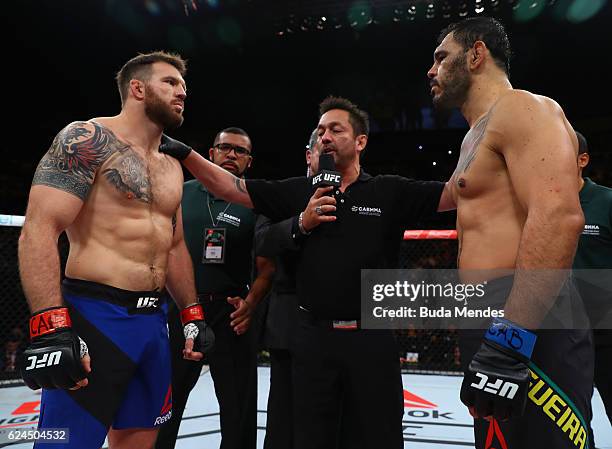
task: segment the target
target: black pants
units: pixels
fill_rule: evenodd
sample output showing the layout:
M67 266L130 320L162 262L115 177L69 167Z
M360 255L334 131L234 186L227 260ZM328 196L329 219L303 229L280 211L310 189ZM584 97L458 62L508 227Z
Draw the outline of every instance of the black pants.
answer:
M392 332L384 330L334 330L314 323L307 312L300 312L296 331L293 360L295 443L296 449L333 449L338 447L389 449L403 449L402 425L403 407L403 392L397 346ZM341 415L346 421L342 430Z
M538 336L530 367L532 375L524 416L504 422L496 422L479 419L474 419L475 448L480 449L504 447L500 440L504 438L507 449L537 449L541 448L570 449L585 447L589 439L589 425L592 413L591 406L593 362L592 349L589 330L540 330ZM481 343L483 337L475 336L476 332L460 331L460 340L461 360L465 370ZM484 330L477 333L482 335Z
M221 449L256 449L257 417L257 378L256 349L252 329L240 336L236 335L230 326L230 315L234 310L232 306L222 299L203 304L207 322L212 328L215 334L215 351L206 356L220 409L221 437ZM198 379L202 364L182 359L182 349L185 341L176 306L171 306L168 317L172 357L172 367L173 409L172 418L161 427L157 440L156 449L173 449L188 396ZM208 401L213 398L199 398L203 401Z
M294 439L294 433L293 410L294 406L293 393L292 352L287 349L270 349L271 368L270 377L270 386L267 409L266 433L264 443L264 449L291 449L295 448ZM340 428L338 445L339 449L352 449L358 446L356 434L350 427L351 422L350 409L343 409L340 415Z
M264 443L264 449L293 449L294 445L293 418L293 402L292 358L290 349L270 349L270 358L271 362L270 377L270 387L268 399L266 429L266 433Z

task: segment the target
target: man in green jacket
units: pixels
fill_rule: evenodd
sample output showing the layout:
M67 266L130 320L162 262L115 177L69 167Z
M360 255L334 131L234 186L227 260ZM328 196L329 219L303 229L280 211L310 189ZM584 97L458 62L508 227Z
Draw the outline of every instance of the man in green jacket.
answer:
M221 436L221 449L255 449L257 428L257 358L256 333L249 326L254 309L271 288L274 266L270 259L256 257L257 276L251 284L253 260L254 231L256 216L252 210L216 197L196 179L184 183L182 203L182 216L185 241L193 262L197 293L209 325L217 331L215 350L206 356L209 365L220 410ZM155 449L170 449L174 447L184 409L190 392L198 380L202 363L189 363L181 358L178 351L172 362L172 387L173 417L161 428ZM209 160L241 179L252 162L252 145L248 134L240 128L227 128L218 133L209 152ZM182 345L184 340L177 309L171 307L168 317L171 347Z
M612 283L607 272L602 272L612 268L612 189L597 184L587 177L583 177L583 171L589 163L590 158L586 138L576 131L579 144L578 165L581 184L580 200L585 218L585 227L580 238L573 266L576 271L577 285L586 306L593 330L595 350L595 363L594 382L601 396L609 419L612 424L612 331L610 326L612 322Z

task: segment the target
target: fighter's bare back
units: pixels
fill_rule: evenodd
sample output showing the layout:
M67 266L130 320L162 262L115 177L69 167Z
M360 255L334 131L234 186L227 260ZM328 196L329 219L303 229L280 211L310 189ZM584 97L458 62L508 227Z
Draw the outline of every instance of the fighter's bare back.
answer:
M114 118L98 118L90 121L72 123L59 133L48 152L41 161L32 184L54 187L71 193L85 201L75 220L66 230L71 245L65 273L68 277L92 281L134 291L161 289L165 284L168 254L173 242L173 225L182 194L183 175L178 162L166 155L130 144L128 136L120 136L114 133Z

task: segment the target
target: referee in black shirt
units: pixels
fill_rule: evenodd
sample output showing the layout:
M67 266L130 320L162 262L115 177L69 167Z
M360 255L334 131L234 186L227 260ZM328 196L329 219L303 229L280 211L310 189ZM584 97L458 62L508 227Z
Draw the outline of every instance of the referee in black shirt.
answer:
M329 97L321 103L318 130L318 151L333 154L336 167L343 177L339 189L321 188L312 193L310 180L304 177L275 181L237 179L210 163L182 143L165 137L159 150L182 160L184 165L218 197L250 207L277 221L294 216L293 235L300 245L296 275L299 311L294 350L294 398L296 405L295 427L296 449L337 447L340 410L351 408L352 428L364 448L403 448L402 422L403 400L398 350L391 330L360 330L360 269L395 268L404 226L436 211L455 208L445 183L416 181L398 176L385 175L373 177L360 169L360 156L367 144L369 127L367 114L345 98Z

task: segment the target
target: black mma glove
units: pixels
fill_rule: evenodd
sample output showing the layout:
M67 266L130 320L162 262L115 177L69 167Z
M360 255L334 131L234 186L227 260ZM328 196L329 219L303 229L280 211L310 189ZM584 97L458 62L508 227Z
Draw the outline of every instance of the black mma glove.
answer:
M212 329L208 326L204 320L204 314L201 304L195 304L184 308L181 312L181 321L184 327L183 328L185 339L192 338L194 341L193 351L208 354L214 349L215 337Z
M466 406L474 408L475 414L479 417L492 416L499 420L506 420L523 414L526 403L530 377L528 366L537 337L535 334L508 320L496 318L486 332L480 348L473 358L464 377L460 394L461 400Z
M77 382L85 378L86 374L81 363L81 358L87 354L87 346L72 329L70 316L66 307L54 307L37 312L30 319L30 344L24 351L20 365L21 376L28 387L35 390L41 388L52 389L56 388L67 389L74 387Z
M175 158L181 161L183 160L191 153L192 149L187 145L164 134L162 134L161 143L159 149L159 151Z

